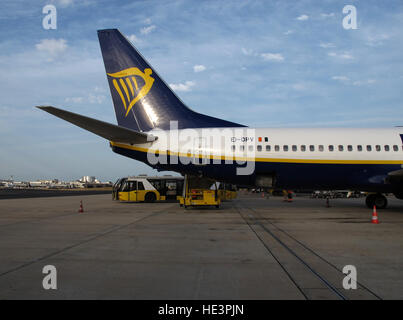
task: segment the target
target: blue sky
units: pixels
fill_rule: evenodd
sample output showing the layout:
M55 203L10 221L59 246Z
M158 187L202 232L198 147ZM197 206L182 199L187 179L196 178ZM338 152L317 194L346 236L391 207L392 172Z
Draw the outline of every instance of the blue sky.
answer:
M254 127L388 127L403 124L403 4L401 0L377 1L284 1L249 1L245 0L223 1L156 1L152 0L136 1L55 0L37 1L2 0L0 6L0 178L7 178L11 175L20 180L43 178L76 179L83 175L93 175L103 180L112 180L129 174L154 173L147 165L112 153L107 141L34 108L35 105L52 105L112 123L116 122L98 42L96 30L104 28L119 28L134 44L159 73L175 90L178 95L194 110ZM57 30L44 30L42 26L42 7L47 4L54 4L57 9ZM358 30L343 29L343 8L348 3L357 8Z

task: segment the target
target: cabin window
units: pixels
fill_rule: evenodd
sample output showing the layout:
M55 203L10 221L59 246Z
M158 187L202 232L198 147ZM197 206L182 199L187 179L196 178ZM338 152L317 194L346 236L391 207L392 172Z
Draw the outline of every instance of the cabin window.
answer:
M260 145L257 146L257 151L260 152L262 151L262 146Z
M134 183L136 182L132 182L126 181L124 185L123 186L122 191L127 192L133 190L135 190L135 188L133 188L133 183ZM131 189L132 188L134 189Z
M301 145L301 151L304 152L306 151L306 146L305 145Z
M334 150L334 146L333 145L329 145L328 148L330 152L333 152Z
M248 151L251 152L253 152L254 148L252 145L249 145L248 147Z
M232 145L231 147L231 151L234 152L235 152L236 148L235 145Z
M275 145L275 151L278 151L276 152L280 151L280 149L279 145Z
M245 146L243 145L240 146L240 151L244 151L245 150Z
M266 145L266 151L270 152L271 150L271 146L270 145Z
M376 145L375 148L377 152L380 152L381 150L381 146L380 145Z
M288 145L284 145L283 147L283 151L287 152L288 150Z
M315 151L315 146L314 145L310 145L309 148L310 151Z
M339 151L344 151L344 146L343 145L339 145L338 148Z
M353 149L352 145L348 145L347 148L349 152L353 151Z
M357 145L357 151L361 152L362 150L362 145Z
M370 151L368 152L372 151L372 149L371 145L367 145L366 149L367 147L367 151Z
M388 152L389 150L390 152L390 148L389 145L385 145L384 148L384 150Z
M319 151L322 152L324 151L324 146L323 145L319 145Z
M297 146L295 145L292 146L292 151L295 151L293 152L297 151Z
M266 142L268 142L268 137L265 137L264 140Z
M393 145L393 149L394 151L398 151L398 146L397 145Z
M143 183L144 182L138 182L137 186L137 190L145 190Z

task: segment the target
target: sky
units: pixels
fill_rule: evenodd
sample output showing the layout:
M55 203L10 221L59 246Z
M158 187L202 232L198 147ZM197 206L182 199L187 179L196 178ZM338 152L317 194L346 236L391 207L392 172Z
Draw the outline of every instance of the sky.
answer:
M327 0L278 1L220 0L211 1L169 0L118 1L74 0L1 0L0 8L0 179L30 180L48 178L67 180L77 179L84 175L94 176L103 181L114 181L121 176L158 173L145 164L113 153L105 140L35 108L36 105L50 105L116 124L116 120L97 37L97 29L117 28L125 34L184 102L195 111L254 127L388 127L403 125L403 2L399 0L378 1L368 0L331 1ZM42 22L46 15L41 11L49 3L57 8L57 29L44 30ZM344 5L353 5L356 10L357 29L346 29L342 22L350 12L343 13Z

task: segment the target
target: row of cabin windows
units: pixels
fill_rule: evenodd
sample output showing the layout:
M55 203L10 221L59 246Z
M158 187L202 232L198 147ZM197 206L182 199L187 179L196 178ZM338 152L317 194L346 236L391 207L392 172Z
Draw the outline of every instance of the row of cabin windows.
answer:
M357 145L355 150L360 152L364 150L364 149L369 152L373 150L378 151L376 152L384 151L388 152L392 150L396 152L396 151L400 151L398 145L393 145L392 148L388 145L380 146L382 145L374 145L374 150L372 145L361 146L363 145ZM287 144L282 146L278 145L274 145L273 150L277 152L281 150L282 151L287 152L291 149L291 150L295 152L299 150L297 145L292 145L290 149ZM345 151L345 146L343 145L333 146L335 145L328 145L328 151L332 152L336 150L341 151ZM315 145L311 145L307 146L302 144L299 149L303 152L308 150L312 152L316 149ZM318 151L322 152L326 150L324 145L318 145L317 147ZM354 151L354 147L351 145L347 145L346 150L351 152ZM272 145L266 145L265 150L268 152L272 151ZM257 145L257 151L260 152L263 150L263 145ZM253 144L248 146L248 151L253 152L254 148ZM245 151L245 145L240 145L240 152ZM236 151L236 146L232 144L232 151Z

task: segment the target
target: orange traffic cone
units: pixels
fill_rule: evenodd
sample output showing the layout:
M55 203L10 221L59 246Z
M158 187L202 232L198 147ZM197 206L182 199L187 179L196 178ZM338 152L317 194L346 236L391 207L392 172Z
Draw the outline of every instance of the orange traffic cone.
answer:
M84 212L83 207L82 201L80 201L80 209L78 211L79 213L83 213Z
M294 201L293 200L292 191L288 191L287 197L287 201L290 202Z
M375 204L373 208L372 223L375 224L379 224L379 222L376 209L376 205Z

